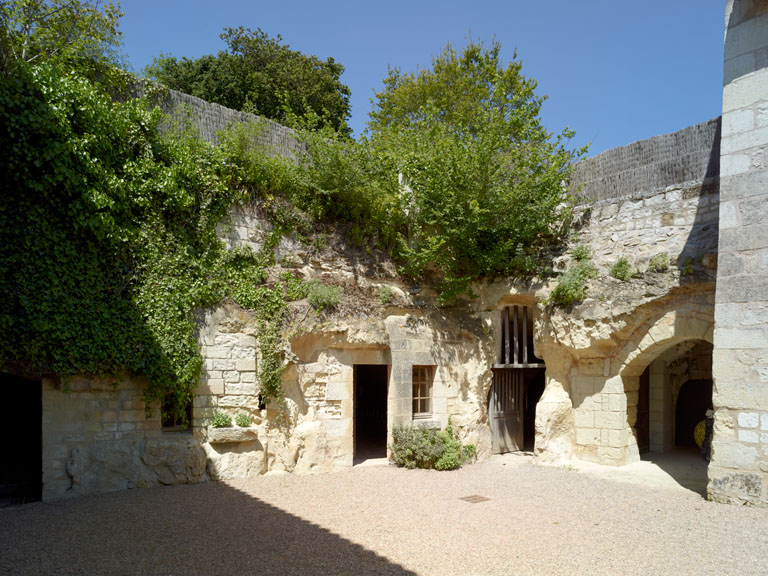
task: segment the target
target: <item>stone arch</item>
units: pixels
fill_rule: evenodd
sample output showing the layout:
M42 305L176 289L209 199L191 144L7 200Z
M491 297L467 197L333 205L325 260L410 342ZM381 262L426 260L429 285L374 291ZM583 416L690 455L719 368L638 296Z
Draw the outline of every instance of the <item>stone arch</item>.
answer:
M703 344L710 355L710 379L711 375L711 352L713 341L714 318L708 308L690 301L683 307L670 309L637 331L612 360L619 364L618 373L621 379L626 400L627 434L626 462L639 460L641 447L653 452L661 452L674 446L676 396L685 380L670 373L670 365ZM641 395L641 382L644 377L647 388L645 403ZM647 447L643 446L643 426L648 425Z

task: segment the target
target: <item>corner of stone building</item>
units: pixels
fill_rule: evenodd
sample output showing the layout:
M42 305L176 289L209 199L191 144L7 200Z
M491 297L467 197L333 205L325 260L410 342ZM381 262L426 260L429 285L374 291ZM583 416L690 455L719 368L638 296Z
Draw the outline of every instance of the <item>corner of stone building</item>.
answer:
M765 227L768 217L768 64L764 55L768 49L768 3L764 0L729 0L726 9L721 164L721 218L719 224L719 265L717 280L713 364L716 418L709 471L708 497L713 501L768 506L768 234Z

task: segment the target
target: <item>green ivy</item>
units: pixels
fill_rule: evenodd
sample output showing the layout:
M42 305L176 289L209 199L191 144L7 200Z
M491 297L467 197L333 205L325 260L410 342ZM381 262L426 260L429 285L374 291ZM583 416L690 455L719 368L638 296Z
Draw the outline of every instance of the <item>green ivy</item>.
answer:
M226 155L226 149L183 136L163 136L158 128L163 116L143 99L114 102L102 86L49 65L34 67L20 64L0 83L0 173L5 187L0 209L0 362L3 370L68 376L80 373L108 377L125 373L146 378L145 397L147 403L162 399L183 413L199 377L202 364L196 336L195 311L228 297L244 307L257 310L262 329L262 387L266 397L280 397L279 336L285 309L284 289L264 286L271 249L259 254L243 249L228 251L216 235L216 225L225 219L231 206L248 198L239 172Z

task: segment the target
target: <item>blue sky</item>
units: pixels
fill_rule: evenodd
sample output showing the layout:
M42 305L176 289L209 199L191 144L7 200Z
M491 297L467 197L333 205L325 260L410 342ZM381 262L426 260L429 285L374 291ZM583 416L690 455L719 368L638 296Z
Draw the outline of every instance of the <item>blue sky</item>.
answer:
M285 44L321 58L333 57L347 68L341 80L352 89L352 127L357 135L364 129L375 90L380 90L389 65L409 72L426 67L448 42L461 49L470 33L475 40L499 40L508 61L516 51L525 75L538 80L538 93L549 97L541 112L544 125L555 133L567 126L576 131L572 146L591 143L589 155L661 133L670 132L719 116L721 107L724 10L726 0L553 0L391 1L219 0L215 1L121 0L124 52L132 68L138 73L160 53L194 58L226 48L218 36L225 26L259 27L272 36L281 35Z

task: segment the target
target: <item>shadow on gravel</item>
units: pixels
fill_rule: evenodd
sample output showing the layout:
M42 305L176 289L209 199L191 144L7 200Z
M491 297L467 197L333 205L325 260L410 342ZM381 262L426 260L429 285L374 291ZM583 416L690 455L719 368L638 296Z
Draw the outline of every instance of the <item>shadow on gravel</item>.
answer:
M707 472L708 464L696 449L676 448L669 452L661 454L653 453L646 453L642 455L642 459L652 462L681 486L706 498L707 494Z
M50 504L34 504L0 511L0 574L178 574L277 574L288 575L379 574L405 576L414 573L365 548L316 525L221 483L136 490Z

